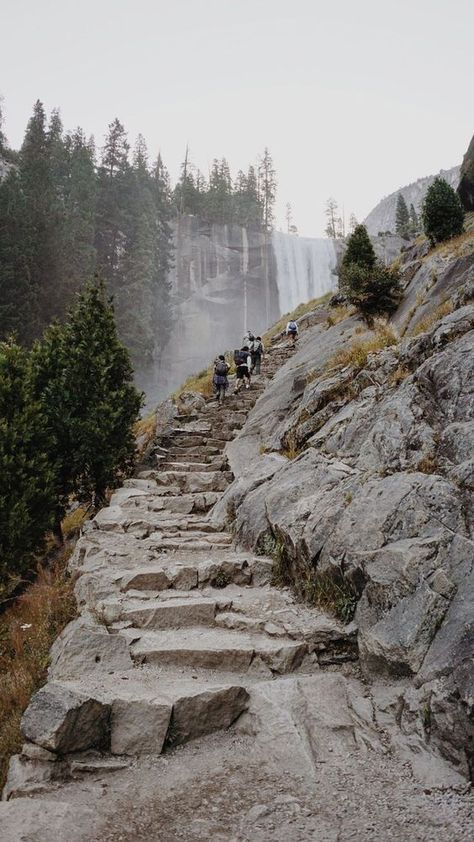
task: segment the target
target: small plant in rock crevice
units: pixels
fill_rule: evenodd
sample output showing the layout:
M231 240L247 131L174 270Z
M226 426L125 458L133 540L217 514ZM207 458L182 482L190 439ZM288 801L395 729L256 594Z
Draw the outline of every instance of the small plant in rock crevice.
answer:
M302 593L304 598L309 604L316 605L332 614L338 619L347 624L353 619L357 604L358 596L352 584L340 574L325 571L309 570L306 579L302 584Z
M212 586L219 589L227 587L231 582L231 578L229 574L221 568L220 568L211 582Z

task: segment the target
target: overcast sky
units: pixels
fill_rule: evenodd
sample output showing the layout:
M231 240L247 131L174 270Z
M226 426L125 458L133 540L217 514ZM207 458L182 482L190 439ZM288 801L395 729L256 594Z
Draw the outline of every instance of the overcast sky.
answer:
M0 46L0 94L4 95L5 129L11 145L18 148L35 99L40 98L48 110L59 106L66 129L81 125L101 146L107 125L116 115L126 126L132 143L139 132L144 134L153 155L160 149L174 181L188 141L193 162L206 172L213 157L227 156L233 172L245 167L268 145L278 173L277 223L284 225L285 204L290 200L301 235L319 236L323 233L325 200L332 195L361 220L382 197L417 178L459 163L474 131L472 100L474 9L473 0L313 0L17 0L0 0L2 31Z

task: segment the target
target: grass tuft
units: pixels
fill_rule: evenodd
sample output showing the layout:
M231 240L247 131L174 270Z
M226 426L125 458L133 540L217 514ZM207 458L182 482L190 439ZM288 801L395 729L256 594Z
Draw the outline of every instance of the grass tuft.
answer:
M341 368L352 367L358 372L366 365L369 354L397 344L398 338L392 329L388 326L383 326L378 329L373 336L367 339L354 341L349 347L341 349L333 357L329 359L326 365L326 371L330 370L334 368Z
M453 312L454 308L453 303L448 299L439 306L431 313L419 321L410 332L411 337L417 336L427 331L445 316Z

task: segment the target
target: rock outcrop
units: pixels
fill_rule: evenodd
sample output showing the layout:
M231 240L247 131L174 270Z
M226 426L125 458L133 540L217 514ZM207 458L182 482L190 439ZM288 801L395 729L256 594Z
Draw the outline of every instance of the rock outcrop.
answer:
M468 842L473 813L467 789L472 755L472 527L474 280L466 254L460 275L447 258L443 271L449 277L453 312L436 315L436 284L426 291L425 317L430 312L434 323L422 332L338 367L333 353L375 336L353 314L335 323L323 307L302 318L296 350L277 339L250 390L228 396L223 407L189 397L185 414L173 416L169 406L148 466L114 493L109 505L85 528L71 561L80 613L52 646L48 683L32 698L22 723L25 745L11 763L0 814L3 841L39 842L65 833L71 842L149 839L253 842L384 838L432 840L434 829L456 842ZM406 256L406 291L423 288L427 260L412 254ZM394 318L400 332L415 319L411 313Z
M468 212L474 211L474 135L463 158L460 173L460 181L457 189L464 209Z
M456 166L446 170L441 170L438 174L421 178L414 182L401 188L393 193L383 198L369 214L364 221L369 233L375 237L381 232L390 231L394 234L395 228L396 210L398 195L402 194L409 208L412 203L417 213L419 213L428 188L438 175L447 181L455 190L458 186L460 174L460 167Z

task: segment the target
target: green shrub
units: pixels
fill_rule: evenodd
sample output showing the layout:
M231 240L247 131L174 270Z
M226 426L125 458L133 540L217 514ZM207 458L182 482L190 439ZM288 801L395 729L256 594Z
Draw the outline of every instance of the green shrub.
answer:
M424 231L433 246L458 235L463 232L464 214L459 196L445 180L438 177L428 189L422 209L422 218Z

